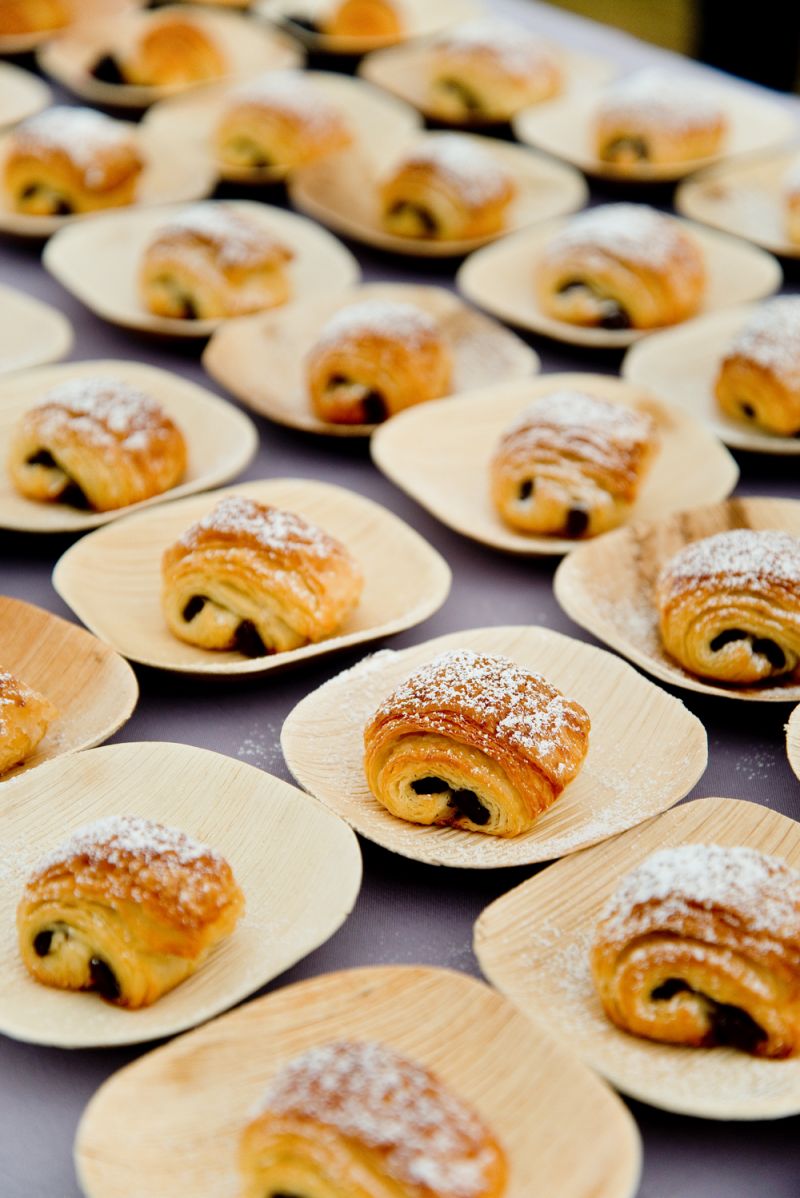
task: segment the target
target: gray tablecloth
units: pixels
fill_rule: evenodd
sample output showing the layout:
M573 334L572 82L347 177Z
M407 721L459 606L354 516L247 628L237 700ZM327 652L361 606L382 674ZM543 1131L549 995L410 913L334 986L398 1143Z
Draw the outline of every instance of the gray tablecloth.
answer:
M444 607L428 622L391 642L397 648L455 630L492 624L539 623L588 640L559 610L550 589L554 562L508 558L450 533L383 478L370 463L366 445L310 438L258 420L261 449L245 478L293 476L329 479L381 502L405 519L443 553L454 571L453 591ZM527 877L529 869L471 873L424 867L364 843L365 884L352 917L330 942L275 982L275 986L341 968L372 963L431 963L478 974L471 946L473 923L485 905ZM24 1045L0 1037L0 1197L5 1198L78 1198L70 1156L75 1126L88 1099L104 1079L143 1050L66 1052ZM207 747L245 760L283 778L289 777L279 746L281 722L300 698L361 655L354 653L265 679L202 684L175 675L140 669L140 706L116 740L167 739ZM740 1125L724 1125L684 1118L631 1104L646 1147L640 1198L799 1198L800 1119ZM709 767L694 795L727 795L756 801L795 817L800 790L785 757L783 727L789 712L783 705L757 706L704 698L687 693L680 695L709 729ZM75 359L115 357L147 361L206 383L195 348L171 348L103 324L69 297L41 268L37 246L0 244L0 279L61 307L75 324ZM490 0L491 10L508 12L574 47L606 55L624 67L666 58L677 69L699 69L613 31L528 0ZM0 533L0 590L70 616L50 585L51 568L69 540ZM738 493L799 496L796 459L741 455L742 480ZM452 283L451 265L405 262L354 246L367 278ZM575 368L615 372L619 358L571 350L536 340L546 372ZM669 193L659 192L657 202L669 204Z

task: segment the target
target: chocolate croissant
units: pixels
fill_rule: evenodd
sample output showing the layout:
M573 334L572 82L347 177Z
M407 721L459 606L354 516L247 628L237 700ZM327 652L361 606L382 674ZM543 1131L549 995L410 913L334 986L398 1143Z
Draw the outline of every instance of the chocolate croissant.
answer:
M690 543L665 564L658 579L656 597L662 640L667 651L687 670L702 677L733 684L749 685L794 673L800 661L800 539L780 531L737 529Z
M701 303L707 279L701 248L677 221L645 205L622 203L597 207L573 217L552 237L536 266L535 282L541 308L552 318L572 324L610 329L645 329L677 323L695 314Z
M121 1007L138 1008L149 1005L195 972L222 939L232 933L244 907L244 898L229 865L218 852L178 831L139 817L112 817L84 826L39 864L27 883L16 914L21 958L35 981L64 990L93 990L102 998Z
M302 516L232 494L220 500L210 513L192 526L164 554L162 603L168 627L179 639L209 650L235 650L252 657L286 651L322 640L336 632L359 601L363 584L361 571L345 546Z
M45 697L26 685L11 673L0 671L0 775L21 764L33 754L45 735L49 726L58 714L52 703Z
M406 21L401 0L334 0L322 21L322 32L331 37L364 39L378 43L398 40L405 33Z
M198 22L179 14L150 14L133 36L128 31L125 43L103 55L91 68L90 73L101 82L149 87L179 88L216 79L227 73L228 65L224 53L214 37Z
M463 649L446 652L414 673L378 709L364 731L364 768L372 795L394 815L414 823L445 825L510 838L530 829L538 816L555 802L567 784L577 776L588 750L590 718L578 703L568 699L542 676L525 670L511 660Z
M800 1051L800 874L785 862L744 847L692 844L657 851L623 879L605 908L596 931L591 957L593 979L608 1019L627 1032L656 1041L696 1047L729 1046L762 1057L785 1057Z
M556 391L538 398L503 436L491 463L491 493L496 508L507 525L521 532L572 537L595 536L623 522L633 506L657 447L655 423L649 415L582 392Z
M54 387L39 404L26 412L13 434L8 466L13 485L24 497L41 502L55 502L98 511L111 511L159 495L177 484L185 473L187 457L184 436L158 403L137 388L115 378L87 377L70 379Z
M286 1198L290 1195L311 1195L315 1198L500 1198L506 1192L507 1164L503 1150L480 1116L425 1067L378 1043L343 1042L323 1044L288 1062L274 1078L241 1138L239 1156L244 1198Z
M796 436L800 431L800 298L786 295L759 306L734 339L721 363L715 386L715 395L722 412L732 420L749 422L769 433L784 436Z
M350 424L375 424L412 405L444 396L449 390L452 372L452 357L448 344L434 319L422 310L410 304L386 300L371 299L342 308L323 327L307 358L309 392L313 409L323 421Z

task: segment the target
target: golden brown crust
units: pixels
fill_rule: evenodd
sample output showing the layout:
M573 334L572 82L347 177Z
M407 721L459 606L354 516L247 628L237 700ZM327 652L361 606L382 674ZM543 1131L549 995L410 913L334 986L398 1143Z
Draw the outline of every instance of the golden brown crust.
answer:
M23 683L20 679L9 673L0 671L0 775L23 762L33 754L46 733L49 726L59 713L48 699Z
M529 829L539 814L551 806L579 771L588 750L590 719L580 704L566 698L542 676L527 671L506 658L453 649L421 668L384 701L364 730L364 767L371 792L391 813L415 823L451 825L494 835L515 836Z
M13 37L39 33L59 29L68 23L68 12L61 0L4 0L0 7L0 37Z
M239 1161L245 1187L244 1198L263 1198L264 1194L313 1193L316 1198L335 1198L346 1193L354 1198L382 1198L390 1193L397 1198L500 1198L506 1189L507 1165L502 1148L480 1117L426 1068L379 1043L342 1042L320 1045L291 1061L278 1073L241 1139Z
M195 971L216 944L232 932L244 908L244 898L229 865L218 852L177 831L138 817L111 817L79 830L37 867L26 886L16 914L22 959L36 981L66 989L98 989L103 997L129 1008L147 1005Z
M690 543L666 563L657 582L656 597L661 635L665 648L686 669L695 674L731 684L750 685L795 672L800 664L800 540L780 531L737 529Z
M607 1016L619 1027L641 1036L670 1043L698 1046L731 1045L760 1056L781 1057L800 1051L800 875L784 862L747 848L712 845L686 845L656 852L622 881L606 907L597 928L592 953L592 974Z
M402 5L396 0L335 0L322 24L323 32L330 37L362 38L377 43L389 43L398 39L404 34L406 25Z
M458 240L490 236L502 230L507 221L508 209L516 194L515 182L495 158L477 142L458 134L440 134L425 139L407 153L381 184L380 195L383 225L392 235L422 239Z
M31 215L70 215L132 204L136 197L136 188L144 163L131 127L90 109L55 107L26 120L12 132L4 166L4 186L9 202L15 211Z
M149 15L131 48L121 47L116 56L126 82L133 85L152 87L180 87L215 79L224 75L229 68L223 50L201 24L186 17L170 13Z
M67 380L50 391L38 405L26 412L13 435L8 468L15 488L27 498L42 502L62 502L99 511L114 510L161 494L181 481L186 469L186 446L181 432L159 404L137 388L114 378L86 377Z
M800 432L800 298L787 296L760 305L742 327L722 360L715 386L716 398L723 413L732 420L747 422L775 435L794 436Z
M448 394L452 374L452 354L436 320L411 304L373 299L343 307L323 327L307 358L307 371L312 408L321 419L335 423L375 424L403 409Z
M234 495L221 499L209 515L191 527L163 556L163 607L169 628L182 640L212 650L239 650L252 656L289 650L333 635L357 604L364 584L360 570L345 546L298 515Z
M621 203L597 207L572 218L553 237L536 265L535 283L541 308L552 318L573 324L609 328L650 328L677 323L695 314L701 303L707 280L701 248L677 221L645 205Z
M555 391L536 400L503 436L491 462L491 486L493 502L505 523L521 532L572 537L597 535L621 523L630 512L657 448L656 426L649 414L581 392Z

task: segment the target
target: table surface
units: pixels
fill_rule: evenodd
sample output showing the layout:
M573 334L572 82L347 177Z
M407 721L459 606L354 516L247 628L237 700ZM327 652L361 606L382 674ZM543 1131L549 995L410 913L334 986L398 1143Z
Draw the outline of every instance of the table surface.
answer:
M397 648L460 629L497 624L538 623L590 641L558 608L550 587L555 561L507 557L455 535L402 494L371 465L366 444L308 437L257 419L261 440L259 454L243 478L290 476L328 479L381 502L411 524L445 556L454 571L450 599L432 619L390 642ZM526 869L469 872L426 867L364 843L364 887L350 920L328 943L273 983L273 987L345 967L384 963L426 963L479 974L471 946L473 923L485 906L534 872ZM25 1045L0 1037L0 1193L3 1198L78 1198L71 1160L74 1131L86 1102L105 1078L146 1049L70 1052ZM362 655L357 651L270 678L204 682L138 668L141 698L137 711L115 740L173 740L221 751L289 780L278 739L283 720L300 698ZM758 1190L774 1198L797 1198L800 1118L731 1126L676 1116L633 1103L631 1107L644 1139L644 1169L639 1198L751 1198ZM789 815L797 814L800 791L786 759L783 728L789 713L786 706L742 704L681 692L680 697L708 728L709 769L692 796L725 795L757 801ZM60 307L75 323L74 359L114 357L147 361L213 387L199 365L199 348L149 342L101 322L69 297L40 267L38 246L0 244L0 279ZM488 0L493 12L510 14L573 47L604 55L626 68L664 59L678 70L702 69L609 29L528 0ZM51 568L70 540L0 533L0 590L73 618L51 587ZM739 494L799 496L795 459L742 455ZM452 264L398 259L354 246L368 280L424 281L452 286ZM571 349L533 339L547 373L568 368L617 372L620 357ZM642 197L669 206L669 190ZM595 187L592 199L617 197ZM798 111L798 100L785 98Z

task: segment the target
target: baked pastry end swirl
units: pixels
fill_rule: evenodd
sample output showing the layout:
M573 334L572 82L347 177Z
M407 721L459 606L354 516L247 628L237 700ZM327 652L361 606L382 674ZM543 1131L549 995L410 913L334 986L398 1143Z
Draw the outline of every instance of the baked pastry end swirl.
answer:
M656 599L664 648L686 669L695 675L737 685L751 685L796 673L800 659L800 539L781 531L737 529L692 542L665 563L657 582Z
M0 671L0 775L21 764L33 754L58 713L53 704L45 697L26 685L11 673Z
M39 864L27 883L16 914L21 958L32 977L42 984L68 990L92 990L111 1003L132 1009L149 1005L195 972L222 939L232 933L244 907L244 898L229 865L219 853L179 831L139 817L112 817L83 827Z
M542 676L528 671L508 659L463 649L448 651L419 669L387 698L367 724L364 735L366 777L373 796L395 816L420 825L447 825L496 836L513 837L530 829L537 817L557 800L567 784L577 776L588 750L590 718L578 703L567 698Z
M800 431L800 298L786 295L758 307L747 320L734 339L720 365L715 387L716 398L723 414L734 421L747 423L779 436L796 436Z
M168 627L179 639L206 649L237 651L252 657L287 651L325 638L335 633L359 601L363 584L361 571L345 545L300 516L239 495L222 497L211 512L189 528L163 555L163 608Z
M301 1198L489 1198L501 1198L506 1191L507 1163L503 1150L480 1116L422 1065L379 1043L340 1041L317 1046L289 1062L277 1074L243 1134L238 1157L244 1185L243 1198Z
M762 1057L783 1058L800 1051L800 874L785 862L745 847L692 844L657 851L623 879L602 913L591 953L592 974L603 1007L611 1022L632 1034L667 1043L698 1047L728 1046Z

